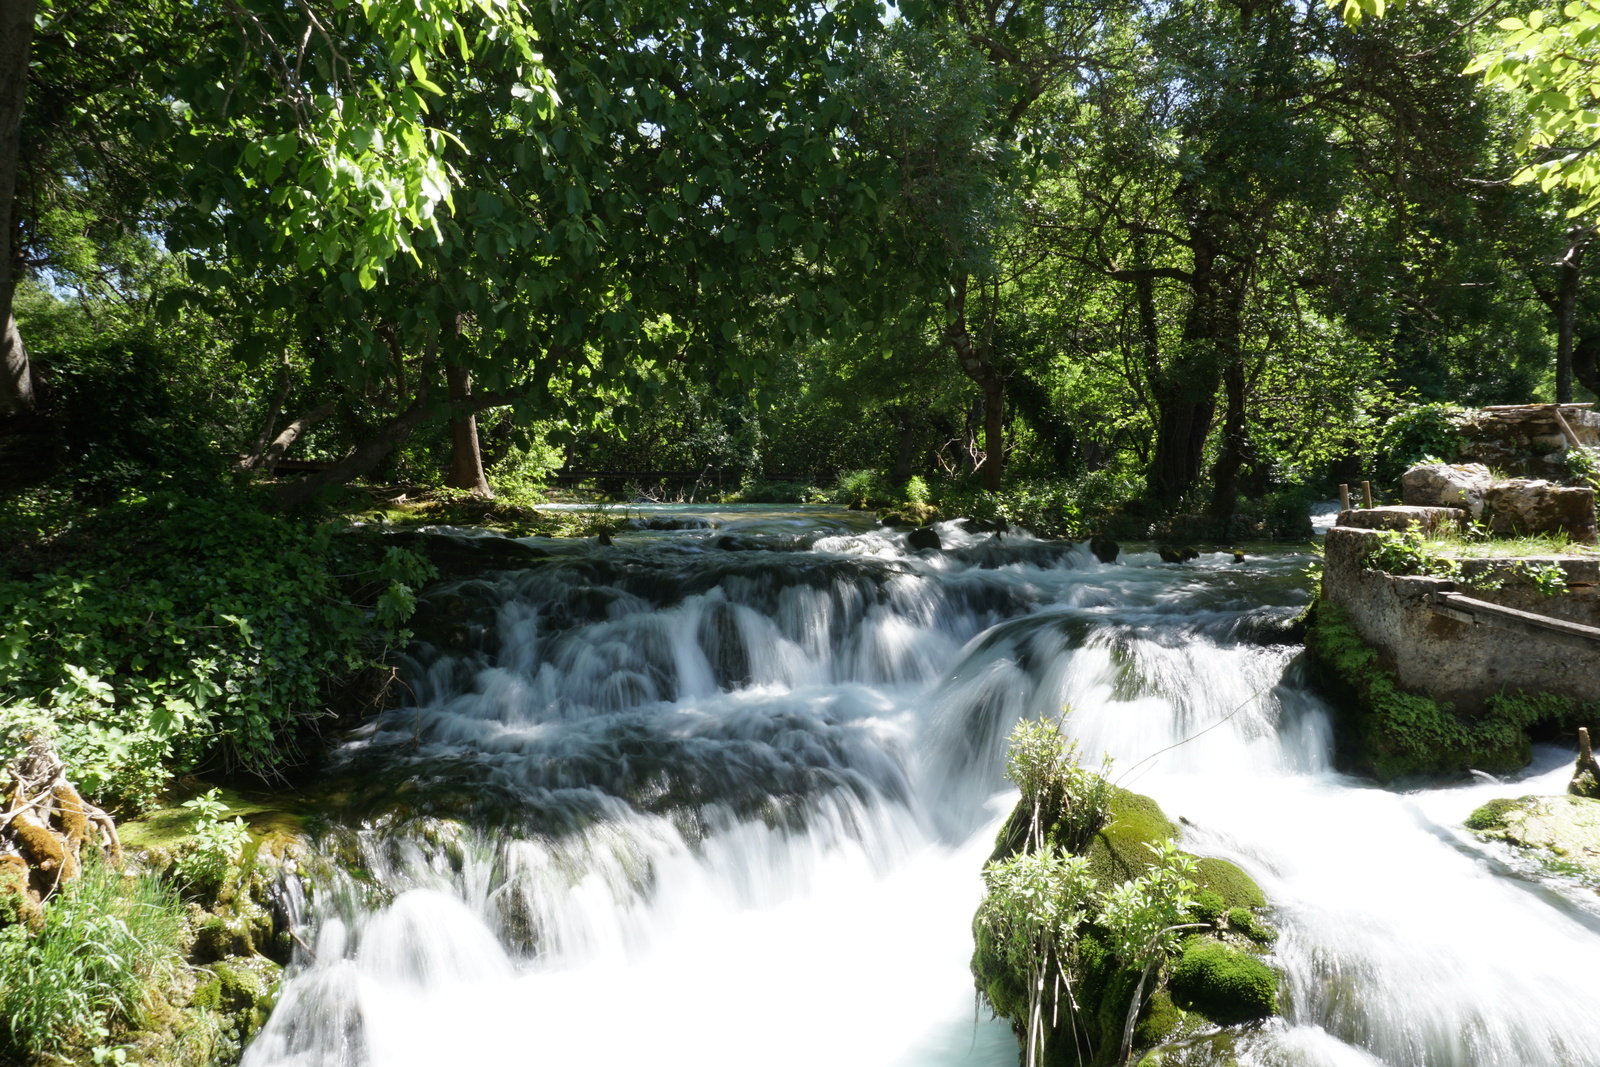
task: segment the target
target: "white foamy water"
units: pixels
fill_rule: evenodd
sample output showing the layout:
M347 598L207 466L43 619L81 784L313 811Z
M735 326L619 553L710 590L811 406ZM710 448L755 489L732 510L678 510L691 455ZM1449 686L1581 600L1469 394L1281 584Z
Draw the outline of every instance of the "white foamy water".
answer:
M1075 708L1067 723L1090 759L1112 754L1119 780L1187 820L1187 847L1236 860L1257 877L1276 907L1286 1014L1236 1049L1242 1064L1447 1066L1600 1064L1593 893L1545 888L1459 829L1465 815L1489 796L1558 790L1564 753L1543 752L1545 779L1396 794L1334 774L1326 710L1299 684L1292 647L1268 642L1308 593L1297 577L1308 559L1282 554L1237 565L1220 553L1177 567L1140 552L1103 566L1080 548L940 528L947 552L909 554L902 535L768 512L740 528L738 513L716 512L717 529L624 536L614 549L567 546L546 565L469 584L434 600L470 637L448 655L421 647L409 671L418 700L345 749L333 779L394 792L382 813L345 819L373 893L353 881L319 886L300 919L308 943L269 1022L246 1054L246 1067L470 1063L977 1067L1018 1062L1009 1027L976 1011L968 962L982 864L1013 798L1001 777L1004 738L1017 718ZM714 547L731 532L742 551Z

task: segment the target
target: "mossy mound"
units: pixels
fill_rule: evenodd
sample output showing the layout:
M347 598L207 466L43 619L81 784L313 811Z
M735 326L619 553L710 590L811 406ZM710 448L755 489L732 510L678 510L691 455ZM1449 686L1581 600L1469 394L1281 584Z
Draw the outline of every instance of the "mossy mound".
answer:
M1189 961L1183 993L1164 982L1160 966L1147 984L1132 1036L1134 1051L1163 1047L1215 1028L1251 1022L1275 1013L1278 977L1259 957L1278 934L1259 912L1267 903L1255 880L1233 863L1212 857L1195 860L1197 890L1190 917L1209 930L1204 938L1191 938L1191 945L1215 946ZM1130 1003L1141 980L1141 971L1116 958L1106 931L1091 922L1082 927L1066 956L1064 984L1070 984L1075 1009L1057 1004L1039 1061L1048 1067L1096 1067L1118 1061ZM1152 798L1109 786L1104 824L1087 836L1087 846L1079 848L1101 893L1150 871L1158 848L1174 842L1180 831ZM1006 948L982 921L974 923L975 947L971 965L977 986L996 1014L1011 1021L1021 1043L1029 1010L1029 979L1009 963ZM1000 831L991 861L1003 861L1024 850L1032 837L1033 807L1020 802ZM1071 853L1070 839L1084 840L1084 829L1043 811L1043 837L1049 845Z
M1106 824L1094 837L1087 852L1091 869L1100 887L1104 889L1139 876L1151 868L1154 846L1174 839L1179 829L1165 815L1153 799L1114 786Z
M1336 710L1334 721L1337 761L1342 769L1368 774L1386 782L1402 777L1451 775L1473 770L1502 774L1525 767L1532 757L1528 729L1565 728L1593 718L1594 708L1551 693L1507 692L1489 698L1483 712L1475 716L1460 715L1452 704L1402 690L1393 672L1382 666L1378 652L1361 638L1340 606L1319 599L1306 622L1305 641L1314 681Z
M1206 937L1193 937L1187 942L1181 955L1172 968L1168 986L1174 1004L1183 1009L1196 1012L1221 1025L1239 1024L1258 1021L1278 1013L1279 976L1254 954Z
M1505 798L1498 798L1492 800L1473 811L1465 821L1465 827L1475 831L1487 831L1505 828L1508 813L1519 808L1522 801ZM1531 800L1531 797L1525 797L1521 800Z

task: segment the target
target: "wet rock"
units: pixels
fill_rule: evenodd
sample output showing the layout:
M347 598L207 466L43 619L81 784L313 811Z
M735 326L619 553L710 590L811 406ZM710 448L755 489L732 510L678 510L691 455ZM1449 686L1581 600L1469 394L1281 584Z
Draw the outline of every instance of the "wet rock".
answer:
M880 522L887 526L900 528L928 526L942 518L939 509L933 505L908 502L897 508L889 509L880 512Z
M1595 491L1590 488L1563 487L1541 479L1513 479L1495 485L1486 493L1484 510L1492 533L1503 536L1564 532L1574 541L1594 543L1596 539Z
M613 539L609 531L605 529L601 529L597 535L597 544L603 547L608 547L613 545Z
M937 532L928 526L912 530L907 536L907 545L912 551L939 550L943 548L941 540Z
M638 516L625 519L622 523L624 529L643 531L666 531L707 530L715 529L718 524L713 520L700 516L658 516Z
M1403 531L1415 528L1427 534L1453 524L1457 526L1466 520L1468 513L1465 509L1449 507L1430 507L1404 505L1346 510L1339 513L1336 526L1359 529Z
M1429 508L1457 508L1467 510L1475 521L1482 517L1485 496L1494 483L1487 466L1479 463L1456 464L1436 463L1414 466L1402 475L1402 496L1404 505Z
M404 531L385 535L390 542L418 552L434 564L442 577L470 577L493 571L517 570L532 567L549 558L550 552L510 538L490 535L468 537L422 531Z
M1168 563L1184 563L1199 558L1199 551L1190 545L1181 548L1163 545L1158 548L1158 554L1162 561Z
M1090 551L1100 562L1108 564L1115 562L1120 553L1120 545L1113 539L1104 535L1096 535L1089 540L1088 545Z
M1232 554L1233 558L1233 562L1237 564L1246 562L1246 553L1241 550L1234 550Z
M1600 800L1570 795L1557 796L1526 796L1515 800L1501 799L1492 801L1473 812L1465 825L1485 839L1498 839L1528 851L1545 864L1565 873L1578 873L1590 879L1600 879Z

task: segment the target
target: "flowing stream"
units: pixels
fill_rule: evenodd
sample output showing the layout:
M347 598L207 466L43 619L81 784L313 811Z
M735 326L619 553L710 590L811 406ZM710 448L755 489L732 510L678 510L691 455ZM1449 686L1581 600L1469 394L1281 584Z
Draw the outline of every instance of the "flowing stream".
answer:
M1600 897L1534 873L1460 829L1464 816L1488 797L1562 791L1569 753L1542 748L1527 780L1390 792L1332 772L1327 712L1301 681L1295 646L1274 642L1307 598L1306 553L1268 552L1240 565L1220 552L1177 566L1138 550L1107 566L1078 546L941 528L945 552L909 553L903 534L867 529L861 517L817 509L642 509L688 529L632 531L611 547L532 540L553 553L542 565L459 583L430 598L444 650L419 641L406 673L415 698L345 744L325 783L331 819L353 875L324 874L289 903L305 944L269 1022L246 1053L245 1067L469 1064L940 1067L1017 1064L1011 1031L977 1009L967 964L982 864L1014 796L1002 778L1004 739L1018 716L1053 716L1069 704L1068 728L1092 761L1110 753L1119 783L1154 797L1185 826L1185 848L1235 860L1255 876L1275 906L1286 1015L1224 1050L1190 1049L1182 1063L1458 1067L1600 1064Z

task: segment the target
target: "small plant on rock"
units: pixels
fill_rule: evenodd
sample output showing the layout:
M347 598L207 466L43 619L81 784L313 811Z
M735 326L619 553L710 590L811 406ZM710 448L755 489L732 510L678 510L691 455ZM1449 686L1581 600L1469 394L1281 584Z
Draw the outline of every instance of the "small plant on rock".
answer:
M222 883L230 867L237 864L249 839L249 832L241 818L222 819L229 807L221 800L218 789L213 789L205 794L185 802L182 806L195 814L194 845L176 861L177 872L182 879L198 890L213 890Z

